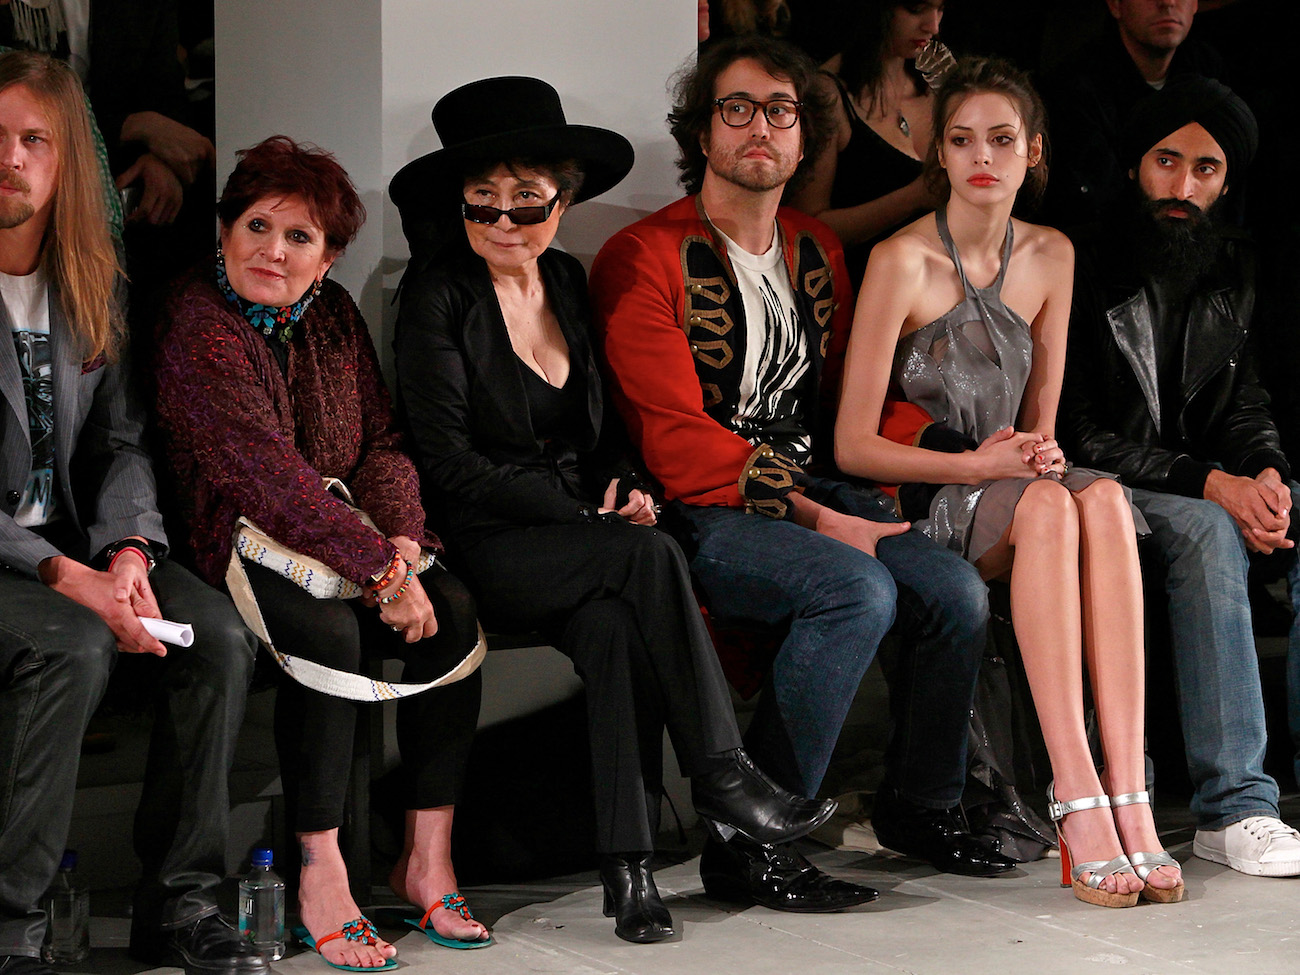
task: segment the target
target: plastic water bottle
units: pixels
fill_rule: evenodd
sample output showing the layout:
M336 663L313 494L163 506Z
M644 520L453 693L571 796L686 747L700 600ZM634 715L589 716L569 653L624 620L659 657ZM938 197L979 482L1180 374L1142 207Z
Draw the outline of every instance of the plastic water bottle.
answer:
M269 961L279 960L285 953L284 917L285 883L272 869L273 855L270 849L260 848L253 851L251 872L240 882L239 903L239 933Z
M48 920L42 956L47 964L63 966L80 963L89 956L90 947L89 926L90 914L89 891L76 886L77 853L73 850L65 850L53 883L45 895L44 906Z

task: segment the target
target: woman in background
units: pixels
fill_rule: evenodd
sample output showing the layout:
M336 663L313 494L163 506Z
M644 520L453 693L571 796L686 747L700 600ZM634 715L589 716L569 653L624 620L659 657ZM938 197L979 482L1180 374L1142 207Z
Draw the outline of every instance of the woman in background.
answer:
M925 55L936 62L947 50L935 40L943 15L943 0L866 0L860 5L857 26L840 52L825 63L821 95L836 104L836 132L816 160L808 182L788 192L784 202L829 224L844 245L846 260L854 286L860 282L871 247L913 217L939 204L922 177L923 159L930 143L933 94L916 63Z

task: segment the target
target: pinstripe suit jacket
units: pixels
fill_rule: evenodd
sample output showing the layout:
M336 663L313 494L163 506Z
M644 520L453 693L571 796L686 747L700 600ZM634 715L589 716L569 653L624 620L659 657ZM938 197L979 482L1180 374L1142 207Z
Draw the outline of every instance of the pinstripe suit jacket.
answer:
M31 470L32 454L26 401L7 308L0 300L0 428L3 438L0 454L0 564L33 577L41 560L61 553L83 558L128 535L139 535L158 542L166 543L149 456L142 445L144 411L130 389L131 375L125 355L117 362L84 367L77 341L64 315L56 284L49 287L50 338L55 419L55 481L62 512L86 542L84 552L62 553L38 534L17 525L12 518Z

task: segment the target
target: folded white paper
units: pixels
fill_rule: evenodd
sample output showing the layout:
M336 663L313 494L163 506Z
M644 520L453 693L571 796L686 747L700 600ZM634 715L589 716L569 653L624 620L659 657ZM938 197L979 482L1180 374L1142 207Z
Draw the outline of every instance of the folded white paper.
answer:
M194 641L194 632L191 624L151 618L141 618L141 623L149 634L159 641L183 647L190 647Z

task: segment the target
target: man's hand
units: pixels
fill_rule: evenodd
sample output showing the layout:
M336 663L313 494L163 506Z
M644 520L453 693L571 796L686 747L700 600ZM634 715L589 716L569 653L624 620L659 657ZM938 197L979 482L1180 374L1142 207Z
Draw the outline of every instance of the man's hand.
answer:
M157 112L146 111L131 114L124 120L120 136L122 142L139 142L165 165L185 185L191 185L205 168L215 163L215 149L211 141L198 132Z
M95 612L114 633L119 651L131 653L151 653L161 657L167 654L167 647L146 632L140 621L140 617L159 618L161 614L149 583L145 559L132 550L125 550L115 561L112 571L97 571L66 556L58 556L42 561L39 570L40 578L51 588Z
M143 192L138 204L127 217L129 222L144 220L153 225L163 225L173 223L179 214L183 203L183 188L180 181L164 163L151 153L144 153L116 179L116 185L120 190L140 180Z
M1211 471L1205 482L1204 497L1218 504L1225 509L1238 525L1248 548L1253 551L1268 554L1279 548L1292 548L1295 544L1285 537L1289 528L1290 492L1275 469L1267 468L1254 478L1229 474L1217 469Z
M796 492L791 492L789 498L795 509L794 521L800 525L859 549L872 557L876 557L876 546L882 538L903 534L910 529L910 522L879 522L841 513L817 503Z

